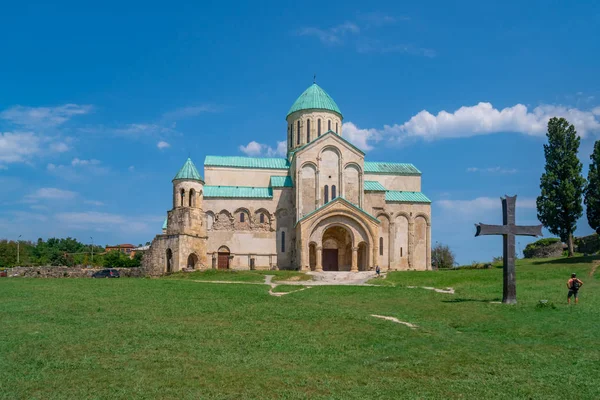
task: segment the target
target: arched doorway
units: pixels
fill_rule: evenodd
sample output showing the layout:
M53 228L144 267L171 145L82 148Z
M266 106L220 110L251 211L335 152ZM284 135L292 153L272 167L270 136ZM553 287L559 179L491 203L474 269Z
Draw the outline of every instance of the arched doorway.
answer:
M196 265L197 261L198 263L198 258L196 254L193 253L189 255L187 263L187 268L190 269L195 269Z
M218 251L218 269L229 269L230 265L230 253L229 249L225 246L221 246Z
M324 231L322 241L322 266L324 271L350 271L352 260L352 237L349 231L345 228L341 226L332 226Z
M168 273L172 272L173 267L172 266L173 261L172 259L173 257L171 249L167 249L166 254L166 272Z
M357 255L358 259L357 262L357 266L359 271L364 271L368 270L368 246L366 242L361 242L358 246L358 250Z
M316 268L316 261L317 256L316 247L316 243L312 242L309 245L309 266L310 270L315 270Z

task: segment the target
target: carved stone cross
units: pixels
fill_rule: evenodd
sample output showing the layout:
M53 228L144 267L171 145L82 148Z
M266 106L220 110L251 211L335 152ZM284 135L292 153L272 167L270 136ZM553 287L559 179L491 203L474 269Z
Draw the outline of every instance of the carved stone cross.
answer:
M542 236L542 225L532 226L517 226L515 223L515 213L516 195L512 197L508 196L501 198L503 210L503 225L488 225L480 223L476 225L477 230L475 236L490 235L503 235L503 298L502 302L506 304L516 304L516 287L515 264L515 235L530 236Z

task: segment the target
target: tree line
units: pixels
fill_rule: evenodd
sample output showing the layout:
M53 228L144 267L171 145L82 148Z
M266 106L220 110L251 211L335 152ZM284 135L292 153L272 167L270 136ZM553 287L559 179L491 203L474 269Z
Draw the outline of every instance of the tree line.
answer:
M590 157L591 160L587 178L583 178L582 171L583 165L577 156L579 151L580 141L574 126L565 119L556 117L549 120L547 133L548 143L544 145L545 163L545 171L540 180L541 195L536 200L538 220L553 234L559 236L561 240L568 245L568 254L570 258L574 253L573 235L577 226L577 222L583 215L583 205L585 205L587 220L591 228L600 234L600 140L595 142L594 149Z
M105 248L101 246L85 244L71 237L65 238L50 238L45 241L40 238L35 242L29 241L11 241L4 239L0 239L0 268L8 268L16 266L74 266L78 265L100 267L135 267L140 266L142 254L138 252L132 260L128 255L115 251L104 254Z

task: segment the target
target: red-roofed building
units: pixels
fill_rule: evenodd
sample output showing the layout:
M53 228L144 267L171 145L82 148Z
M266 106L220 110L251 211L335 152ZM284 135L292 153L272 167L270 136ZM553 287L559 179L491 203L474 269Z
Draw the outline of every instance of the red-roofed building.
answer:
M110 246L106 246L106 252L115 251L119 251L130 256L132 256L132 252L133 252L136 246L135 246L131 244L118 244L120 245Z

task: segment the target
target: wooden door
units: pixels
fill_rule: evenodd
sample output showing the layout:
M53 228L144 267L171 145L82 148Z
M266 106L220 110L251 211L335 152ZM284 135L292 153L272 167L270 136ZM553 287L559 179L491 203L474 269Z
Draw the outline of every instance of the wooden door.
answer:
M338 249L323 249L322 254L322 259L323 257L322 263L324 271L338 271Z
M223 253L219 252L218 255L218 269L229 269L229 253Z

